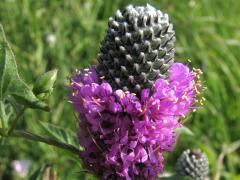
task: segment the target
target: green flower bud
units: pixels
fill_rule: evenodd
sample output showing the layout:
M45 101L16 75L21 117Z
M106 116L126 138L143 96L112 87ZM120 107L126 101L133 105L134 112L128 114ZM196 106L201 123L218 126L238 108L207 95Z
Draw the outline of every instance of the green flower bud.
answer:
M36 82L33 88L33 93L34 91L35 95L42 97L47 96L45 95L49 96L53 90L53 87L57 77L57 74L58 70L54 69L56 70L52 70L47 72L39 77Z

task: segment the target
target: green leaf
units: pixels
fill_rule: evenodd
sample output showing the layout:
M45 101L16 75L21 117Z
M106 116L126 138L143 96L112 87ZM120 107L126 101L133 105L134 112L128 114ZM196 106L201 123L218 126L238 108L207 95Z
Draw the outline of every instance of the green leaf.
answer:
M41 176L43 172L46 168L48 165L43 165L45 166L42 166L36 169L28 178L30 180L36 180L40 179L40 175Z
M230 144L223 147L223 152L224 154L228 154L233 152L237 150L239 147L240 149L240 140L238 140Z
M183 134L191 136L194 136L194 134L190 129L185 126L183 126L181 127L176 129L175 131L177 135L182 135Z
M40 121L40 125L47 134L47 135L60 141L74 146L78 148L79 148L79 143L77 142L77 138L76 133L72 131L65 128L60 127L49 123Z
M14 55L6 39L4 31L2 25L0 25L0 100L2 100L8 95L10 95L14 97L17 102L28 107L32 108L36 108L44 110L49 110L48 105L38 99L33 93L32 91L24 81L20 77L18 73L17 66L16 64Z

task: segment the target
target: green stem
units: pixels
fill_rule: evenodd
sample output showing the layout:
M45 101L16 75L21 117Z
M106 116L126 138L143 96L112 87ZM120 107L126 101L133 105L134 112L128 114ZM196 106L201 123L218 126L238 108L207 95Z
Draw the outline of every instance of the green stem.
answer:
M69 151L75 154L79 155L80 151L80 150L72 145L61 142L55 139L50 138L50 137L38 135L33 133L22 130L13 130L11 134L11 136L13 136L23 138L30 140L41 142L45 143L46 144L61 148Z
M23 114L26 109L26 107L23 107L18 113L13 121L13 122L8 132L8 134L9 136L16 127L19 120Z

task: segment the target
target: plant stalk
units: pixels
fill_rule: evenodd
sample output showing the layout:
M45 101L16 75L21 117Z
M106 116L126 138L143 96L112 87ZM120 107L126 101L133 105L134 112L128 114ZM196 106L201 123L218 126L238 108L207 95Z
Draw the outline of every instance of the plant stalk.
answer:
M22 130L13 130L11 134L11 136L23 138L34 141L36 141L44 143L50 145L67 150L73 153L78 155L80 154L80 150L72 145L61 142L55 139L53 139L47 136L38 135L33 133Z
M18 113L13 121L13 122L8 132L8 134L9 136L16 127L19 120L22 116L24 112L26 109L26 107L23 107Z

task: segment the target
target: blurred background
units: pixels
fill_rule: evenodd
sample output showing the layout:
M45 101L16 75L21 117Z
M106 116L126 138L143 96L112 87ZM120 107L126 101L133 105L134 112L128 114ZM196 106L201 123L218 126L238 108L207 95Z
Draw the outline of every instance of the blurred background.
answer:
M28 83L32 83L44 72L55 68L59 69L59 73L56 87L50 101L52 109L51 114L38 111L27 110L24 116L24 120L19 124L19 128L23 128L40 134L39 121L52 123L64 127L70 133L76 134L77 124L71 106L67 101L68 85L67 77L77 68L82 68L88 66L94 62L99 51L99 46L104 34L108 19L118 9L123 9L127 4L143 5L149 3L161 10L168 13L175 27L177 42L177 48L176 61L186 63L189 58L192 62L190 66L202 69L204 73L203 78L207 90L205 96L207 100L202 109L188 117L186 125L195 135L181 135L174 151L166 156L166 171L172 171L177 158L185 148L199 148L205 152L209 158L211 171L211 180L216 174L220 174L221 179L240 180L240 149L236 150L239 144L240 136L240 25L240 1L234 0L223 1L219 0L148 0L61 0L43 0L39 1L33 0L0 0L0 19L15 55L19 71ZM52 166L59 179L94 179L91 175L84 171L79 160L62 150L42 144L19 139L7 139L0 144L0 179L25 179L26 175L33 174L40 167L47 165ZM13 169L19 166L14 160L23 160L28 166L29 171L24 174L18 174ZM221 154L226 155L221 160Z

